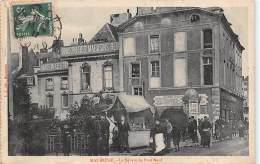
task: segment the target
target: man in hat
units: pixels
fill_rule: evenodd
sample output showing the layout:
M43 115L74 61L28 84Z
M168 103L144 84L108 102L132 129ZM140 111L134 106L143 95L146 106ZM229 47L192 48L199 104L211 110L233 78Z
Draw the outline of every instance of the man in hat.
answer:
M197 133L197 122L194 117L195 116L191 116L190 128L191 132L191 138L193 142L194 143L198 142Z
M210 128L211 130L212 126L207 117L206 115L204 118L204 119L201 124L201 129L202 133L201 138L201 143L203 147L207 146L210 147L210 135L211 137L210 132Z
M130 127L124 116L122 116L121 119L120 123L118 125L119 132L120 148L120 153L121 153L126 150L127 150L127 153L130 153L128 139L128 131L130 131Z

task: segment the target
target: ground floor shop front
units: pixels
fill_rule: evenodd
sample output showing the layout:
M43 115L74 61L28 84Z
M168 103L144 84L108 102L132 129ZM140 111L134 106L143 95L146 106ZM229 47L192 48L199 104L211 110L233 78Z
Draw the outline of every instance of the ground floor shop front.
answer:
M178 110L180 109L187 110L187 115L190 116L195 115L200 118L208 115L210 122L215 122L217 119L222 118L226 121L231 120L239 120L241 116L242 106L242 98L236 95L226 91L218 87L190 87L188 88L176 88L172 89L166 88L160 89L148 90L145 95L145 99L157 110L160 115L164 113L167 110ZM196 103L191 103L188 105L184 103L184 97L188 90L195 90L198 95L197 108L198 108L197 112L194 112L196 108ZM193 95L189 95L190 97L195 96Z

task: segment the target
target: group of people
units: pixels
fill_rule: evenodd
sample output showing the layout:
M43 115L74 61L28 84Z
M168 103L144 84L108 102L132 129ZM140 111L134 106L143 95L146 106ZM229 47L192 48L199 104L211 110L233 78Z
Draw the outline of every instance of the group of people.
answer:
M228 121L230 120L226 121L222 118L220 118L215 121L215 134L214 134L216 139L220 140L224 140L228 137L230 140L233 137L238 135L241 139L247 136L248 124L247 120L243 120L241 119L238 121L234 120Z
M115 127L113 129L113 135L112 139L113 143L113 148L114 146L115 150L121 152L119 153L123 153L125 150L128 153L130 153L128 138L130 129L129 123L126 120L124 116L122 116L119 122L116 122L114 123Z
M162 120L157 119L154 126L151 130L150 143L154 154L160 154L166 151L168 151L171 147L171 141L173 141L173 146L174 144L175 151L180 151L180 144L182 128L177 126L174 122L171 122L167 119L160 119ZM198 123L194 116L191 116L188 123L188 133L190 138L192 139L193 143L199 143L204 147L210 147L210 142L211 130L212 126L207 117L206 116L202 119L199 120ZM164 136L163 137L159 137L155 137L160 135ZM162 144L163 142L166 146L161 146ZM157 150L158 147L160 151ZM198 139L198 135L200 136ZM164 141L159 141L162 140Z

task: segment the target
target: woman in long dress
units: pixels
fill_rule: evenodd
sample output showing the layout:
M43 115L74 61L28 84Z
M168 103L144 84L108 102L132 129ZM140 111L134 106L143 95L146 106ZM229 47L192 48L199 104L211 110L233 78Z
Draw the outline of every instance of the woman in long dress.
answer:
M203 147L207 146L210 147L210 139L211 133L210 135L210 130L212 127L211 123L209 122L207 117L205 115L203 122L201 124L201 143Z

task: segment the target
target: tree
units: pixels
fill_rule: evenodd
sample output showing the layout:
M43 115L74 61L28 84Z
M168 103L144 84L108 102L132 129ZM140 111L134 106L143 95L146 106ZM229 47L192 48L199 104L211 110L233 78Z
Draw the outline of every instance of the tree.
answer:
M14 119L14 131L16 131L16 133L17 141L22 143L21 153L25 154L28 153L28 145L30 142L30 129L29 122L31 119L31 114L30 110L31 98L27 84L26 79L15 79L13 83L13 99Z

